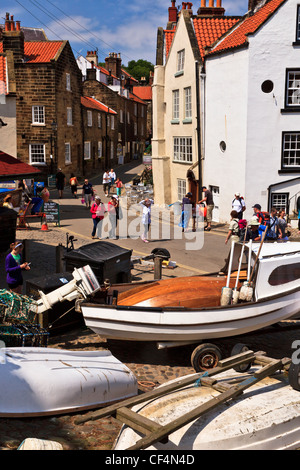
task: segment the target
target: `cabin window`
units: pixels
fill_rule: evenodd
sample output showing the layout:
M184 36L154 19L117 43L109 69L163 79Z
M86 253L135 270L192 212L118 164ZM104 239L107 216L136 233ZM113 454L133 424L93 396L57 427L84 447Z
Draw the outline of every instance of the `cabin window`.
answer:
M278 267L275 269L273 271L270 275L268 281L271 286L276 286L289 283L295 281L300 280L300 263L295 263L293 264L283 265Z

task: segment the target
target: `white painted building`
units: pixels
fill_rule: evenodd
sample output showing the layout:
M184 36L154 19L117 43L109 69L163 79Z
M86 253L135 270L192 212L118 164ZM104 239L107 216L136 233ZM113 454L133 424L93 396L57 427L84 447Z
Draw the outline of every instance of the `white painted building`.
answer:
M201 49L201 39L205 33L201 23L208 24L209 15L202 21L203 15L191 16L191 21L201 56L201 73L199 77L200 108L201 128L202 183L213 190L215 201L214 221L229 222L232 201L236 190L245 197L247 209L245 214L248 219L253 213L252 206L257 203L261 204L263 210L269 210L273 204L278 208L286 208L292 216L300 190L300 128L299 124L300 102L300 6L296 0L252 0L249 4L249 12L242 18L231 25L203 55ZM186 168L181 167L180 171L174 169L174 151L168 143L174 134L173 128L165 109L164 128L157 141L161 143L165 139L165 151L161 153L154 134L154 162L165 162L160 168L159 180L164 179L160 169L170 166L169 173L165 172L170 181L170 194L165 193L163 202L171 203L176 195L176 179L186 179ZM170 80L168 71L180 44L184 46L188 55L182 14L178 22L166 63L156 68L154 84L164 90L164 100L168 109L171 94L174 90L174 80ZM197 141L193 142L192 163L197 166L198 153ZM195 69L195 60L187 63L192 77ZM215 15L215 25L219 23L222 15ZM191 132L195 132L195 115L193 110L193 123ZM154 180L156 184L156 169L154 164ZM192 86L195 91L195 74ZM166 73L163 81L162 69ZM160 122L163 117L158 115Z

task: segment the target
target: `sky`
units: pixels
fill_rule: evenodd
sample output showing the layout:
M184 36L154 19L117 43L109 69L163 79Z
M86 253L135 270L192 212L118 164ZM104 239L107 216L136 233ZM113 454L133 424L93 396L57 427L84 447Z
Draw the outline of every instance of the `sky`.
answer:
M14 20L21 21L21 26L43 28L49 40L69 40L75 56L81 55L86 56L87 50L98 50L98 61L103 62L110 52L121 53L122 61L125 66L131 60L143 59L155 64L157 27L166 27L168 19L168 9L171 5L171 0L117 0L111 1L101 0L1 0L0 11L0 23L4 23L6 11L14 16ZM248 0L223 0L222 5L225 9L227 15L244 15L248 9ZM200 0L192 2L194 15L200 6ZM182 2L177 0L176 5L181 6Z

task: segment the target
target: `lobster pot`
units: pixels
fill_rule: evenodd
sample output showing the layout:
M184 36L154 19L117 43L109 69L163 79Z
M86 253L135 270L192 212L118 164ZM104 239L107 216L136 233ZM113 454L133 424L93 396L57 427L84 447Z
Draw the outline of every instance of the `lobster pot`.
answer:
M13 324L9 325L0 325L0 341L7 347L47 347L49 334L46 330L35 324Z

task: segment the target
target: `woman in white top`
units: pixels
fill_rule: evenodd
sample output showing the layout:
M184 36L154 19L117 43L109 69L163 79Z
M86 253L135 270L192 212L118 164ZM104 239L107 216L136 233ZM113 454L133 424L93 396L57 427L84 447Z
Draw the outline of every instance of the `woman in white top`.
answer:
M149 242L147 239L150 226L151 222L151 205L155 203L152 199L146 198L144 200L139 203L143 206L142 221L144 228L143 234L141 238L143 242L147 243Z
M109 194L110 177L109 174L108 170L106 170L103 175L103 190L106 196L110 195Z

